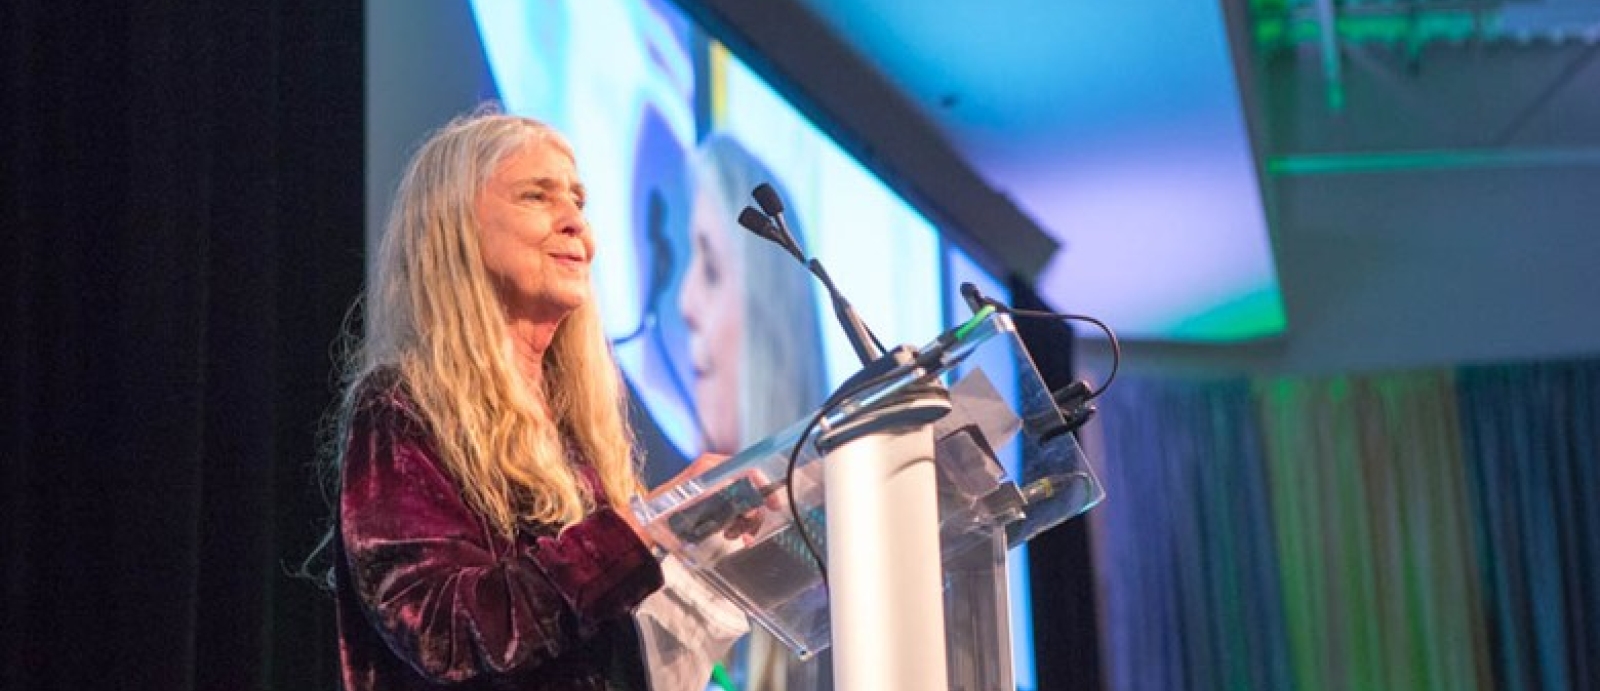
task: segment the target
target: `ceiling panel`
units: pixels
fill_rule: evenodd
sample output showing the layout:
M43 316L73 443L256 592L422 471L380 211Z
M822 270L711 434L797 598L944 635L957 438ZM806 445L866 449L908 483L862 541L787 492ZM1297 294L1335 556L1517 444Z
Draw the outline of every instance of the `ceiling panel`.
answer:
M801 0L839 37L910 99L984 180L1064 244L1037 279L1040 293L1059 309L1096 314L1110 321L1127 337L1146 340L1236 341L1278 336L1286 325L1252 150L1219 4L1175 0L1134 0L1116 3L1072 3L1029 0L930 3L899 0Z

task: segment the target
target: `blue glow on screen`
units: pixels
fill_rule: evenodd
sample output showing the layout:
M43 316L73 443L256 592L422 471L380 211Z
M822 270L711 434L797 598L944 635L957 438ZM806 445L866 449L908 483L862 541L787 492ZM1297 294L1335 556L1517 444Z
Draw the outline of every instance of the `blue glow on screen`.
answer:
M823 134L742 63L730 57L727 67L724 130L745 142L775 169L785 172L790 190L788 204L806 218L812 231L808 244L810 251L824 263L835 282L886 345L905 343L920 346L941 331L941 285L938 233L932 224ZM824 340L830 390L859 369L859 362L845 338L835 329L829 329ZM832 324L832 313L825 300L818 299L822 322Z

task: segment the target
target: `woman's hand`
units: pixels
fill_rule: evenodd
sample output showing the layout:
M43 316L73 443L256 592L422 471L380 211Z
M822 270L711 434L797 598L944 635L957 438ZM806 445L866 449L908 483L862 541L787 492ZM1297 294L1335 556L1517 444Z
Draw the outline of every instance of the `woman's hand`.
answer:
M727 460L729 456L724 454L710 453L704 453L687 466L671 479L648 492L646 499L653 499L692 478L697 477Z
M728 455L708 453L703 454L668 481L648 491L644 496L647 501L652 500L687 480L698 476L725 461ZM620 509L619 513L646 546L653 549L657 546L654 540L639 522L631 509Z

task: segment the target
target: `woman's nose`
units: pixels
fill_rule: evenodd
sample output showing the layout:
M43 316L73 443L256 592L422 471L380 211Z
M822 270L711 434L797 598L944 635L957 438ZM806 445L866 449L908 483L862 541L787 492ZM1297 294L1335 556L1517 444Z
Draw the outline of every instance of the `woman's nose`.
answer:
M595 254L593 234L586 217L579 206L575 202L569 203L557 220L555 232L562 235L578 239L584 247L587 254L592 261Z
M558 219L557 231L565 235L580 236L587 234L588 228L588 223L580 207L573 203L569 203Z

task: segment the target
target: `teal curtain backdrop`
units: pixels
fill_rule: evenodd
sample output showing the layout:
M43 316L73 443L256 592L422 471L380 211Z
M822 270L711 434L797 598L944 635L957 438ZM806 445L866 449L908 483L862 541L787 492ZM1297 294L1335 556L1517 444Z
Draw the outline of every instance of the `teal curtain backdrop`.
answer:
M1600 687L1600 502L1589 500L1600 480L1600 360L1353 376L1214 381L1121 380L1102 401L1099 427L1092 433L1111 498L1093 516L1107 686L1113 689L1329 689L1548 690Z

